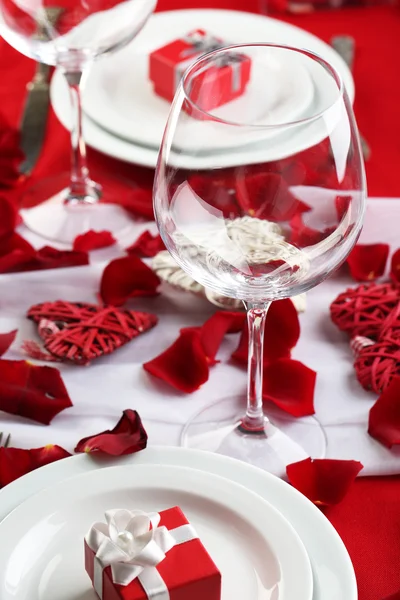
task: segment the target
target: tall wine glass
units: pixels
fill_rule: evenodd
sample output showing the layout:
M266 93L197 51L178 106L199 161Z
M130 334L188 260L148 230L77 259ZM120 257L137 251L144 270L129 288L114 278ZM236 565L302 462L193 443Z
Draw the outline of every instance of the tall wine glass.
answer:
M72 144L72 161L69 181L61 174L54 174L52 178L28 190L22 206L34 206L46 200L51 200L36 208L24 211L24 220L27 226L44 237L67 243L72 242L76 236L90 229L111 231L117 235L130 226L129 216L122 208L112 202L127 203L132 189L132 184L127 185L109 173L96 173L96 181L90 177L86 159L86 150L82 132L81 84L84 74L93 62L102 55L115 51L129 43L140 31L154 10L157 0L58 0L54 5L43 0L0 0L0 34L17 50L29 57L47 65L55 65L63 71L70 93L73 111L71 136ZM134 69L135 65L129 65L126 70Z
M326 61L309 51L272 44L236 45L207 54L188 69L174 99L159 156L154 189L154 204L156 219L163 241L176 262L194 279L213 292L243 301L247 311L249 340L247 409L241 396L224 398L199 413L184 427L183 444L230 455L279 473L286 462L323 453L324 435L316 422L285 418L274 410L274 424L263 411L263 338L266 318L270 303L306 292L326 279L346 258L359 236L366 204L366 185L357 129L351 105L340 77Z

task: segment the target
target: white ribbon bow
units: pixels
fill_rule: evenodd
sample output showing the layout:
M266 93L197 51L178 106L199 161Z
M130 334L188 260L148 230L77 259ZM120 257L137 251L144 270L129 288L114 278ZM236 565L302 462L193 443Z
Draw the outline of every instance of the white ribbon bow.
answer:
M111 566L114 584L127 585L140 575L146 567L154 567L164 560L167 552L175 545L175 541L166 527L158 527L161 516L157 513L147 513L140 511L131 511L123 509L118 509L105 512L106 523L95 523L89 532L87 538L88 546L96 550L96 557L104 567Z

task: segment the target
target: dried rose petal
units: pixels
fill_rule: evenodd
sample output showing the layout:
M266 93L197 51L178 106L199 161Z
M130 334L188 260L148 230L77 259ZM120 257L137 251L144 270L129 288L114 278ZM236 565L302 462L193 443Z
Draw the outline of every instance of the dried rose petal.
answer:
M112 234L108 231L98 231L90 230L85 233L77 236L73 243L73 250L77 252L86 252L107 247L114 245L116 241Z
M297 311L290 299L284 299L272 303L269 309L266 321L264 340L264 365L279 359L290 357L291 350L296 345L300 335L300 326ZM239 345L235 352L232 354L232 358L243 364L247 364L248 358L248 330L247 325L245 323Z
M208 380L210 363L203 346L201 332L200 328L188 328L182 329L178 338L173 344L158 356L143 365L144 369L151 374L167 383L181 392L192 393Z
M144 428L140 417L136 410L127 409L123 411L123 415L114 428L85 438L79 441L74 452L84 452L88 453L99 452L115 456L132 454L146 448L147 444L147 434Z
M134 254L140 257L153 257L161 251L165 250L165 246L159 234L153 236L150 231L147 230L142 233L132 245L125 250L130 254Z
M267 365L264 369L263 392L263 396L264 400L270 400L280 408L293 416L298 417L314 414L314 394L316 378L316 372L307 367L301 362L287 358L283 358Z
M25 361L18 361L0 360L0 410L36 421L48 425L58 413L72 406L71 401L58 369L46 366L35 366Z
M33 449L5 448L0 448L0 489L18 478L38 468L64 458L70 457L71 454L59 446L50 444L42 448Z
M360 462L352 460L314 459L308 458L304 460L287 466L286 470L289 481L293 486L311 500L314 504L322 506L330 506L335 505L342 501L359 472L362 470L363 466Z
M156 274L144 263L139 258L134 255L118 258L110 262L104 269L100 286L100 294L104 303L116 306L120 306L129 298L137 296L152 296L157 295L157 288L160 282Z
M369 415L369 424L368 433L384 445L390 448L394 445L400 444L400 377L395 377L381 395L371 409Z
M347 261L352 277L357 281L373 281L384 274L389 251L389 245L384 243L380 244L375 244L367 245L357 244L348 257Z

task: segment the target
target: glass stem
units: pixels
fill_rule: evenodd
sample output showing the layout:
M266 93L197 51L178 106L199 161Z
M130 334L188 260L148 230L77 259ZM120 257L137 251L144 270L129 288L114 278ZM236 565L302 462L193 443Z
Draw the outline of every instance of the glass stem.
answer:
M100 194L99 186L90 179L87 165L86 152L86 146L83 138L82 129L82 111L81 90L80 86L82 77L82 70L73 70L71 71L65 70L64 75L68 84L71 98L73 120L72 122L71 135L72 157L69 194L65 200L65 204L91 204L95 203L99 200Z
M241 429L250 432L264 431L266 420L263 410L262 390L263 386L263 359L264 337L265 324L268 310L271 303L258 304L246 303L249 337L248 378L248 397L246 414L241 425Z

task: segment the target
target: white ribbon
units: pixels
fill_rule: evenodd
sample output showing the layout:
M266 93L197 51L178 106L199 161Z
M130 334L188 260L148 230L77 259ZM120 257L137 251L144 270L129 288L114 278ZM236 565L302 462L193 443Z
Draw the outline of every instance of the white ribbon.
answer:
M125 586L131 583L137 577L150 600L169 600L169 594L167 586L155 567L166 558L166 553L175 546L197 538L197 534L191 525L185 525L169 531L165 526L158 527L161 519L159 513L147 513L136 510L114 509L105 513L107 523L94 523L84 540L92 551L96 553L94 561L94 588L100 599L103 599L103 572L106 567L111 566L113 583Z

